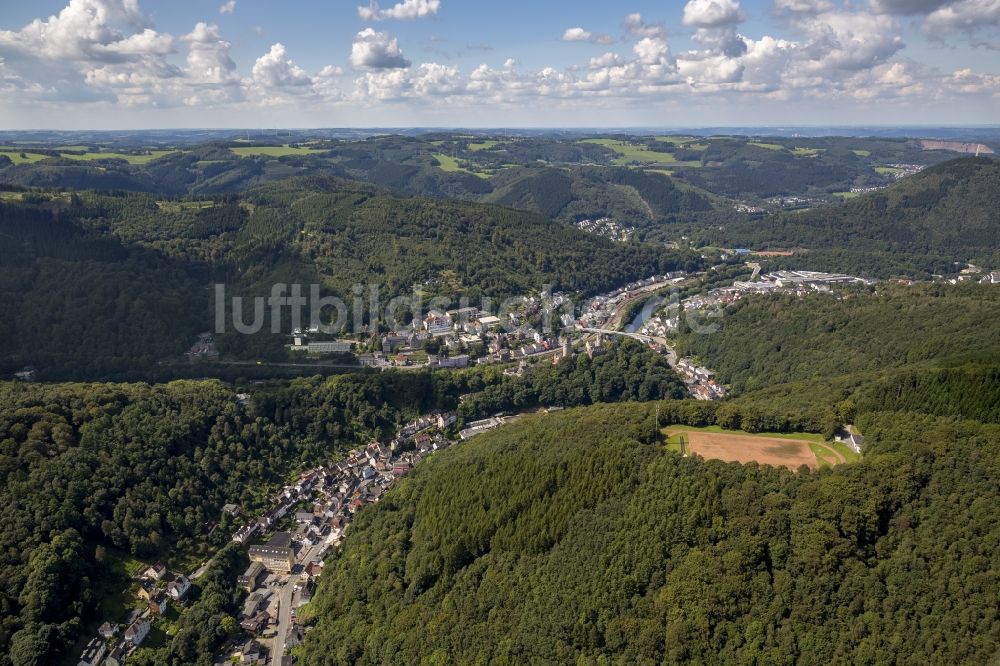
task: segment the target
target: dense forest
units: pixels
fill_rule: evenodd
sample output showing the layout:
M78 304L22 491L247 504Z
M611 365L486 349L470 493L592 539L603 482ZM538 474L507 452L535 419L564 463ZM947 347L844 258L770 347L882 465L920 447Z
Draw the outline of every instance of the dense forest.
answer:
M766 223L734 220L720 229L704 231L706 241L755 248L806 248L811 252L805 260L818 269L830 268L842 271L861 269L864 274L885 277L908 274L926 277L932 273L954 272L954 262L971 262L987 266L1000 266L1000 225L996 216L1000 205L1000 160L989 157L969 157L942 163L903 180L886 190L862 196L840 205L769 217Z
M688 333L679 339L678 352L697 357L718 373L719 378L737 390L750 390L796 380L831 377L863 371L885 371L894 367L932 362L954 364L970 360L1000 360L1000 292L989 285L916 285L908 286L882 285L874 295L864 292L837 298L824 294L804 296L762 296L746 298L725 309L719 331L706 335Z
M116 239L85 231L68 217L35 207L0 203L0 292L5 310L0 322L0 374L8 374L30 365L51 371L52 376L91 377L151 366L168 354L180 354L209 320L208 295L204 287L205 273L188 264L169 260L153 249L125 245Z
M814 473L679 457L652 442L652 404L639 405L597 406L531 418L430 459L377 506L361 511L343 549L329 559L311 613L316 622L301 655L304 664L449 663L453 662L534 663L985 663L1000 646L999 521L992 502L1000 476L1000 427L916 413L878 412L863 416L869 449L863 462Z
M256 388L248 405L240 405L233 389L220 382L180 381L163 385L131 384L42 384L0 383L0 479L2 486L0 572L7 583L0 592L0 663L43 664L63 653L92 621L104 594L119 583L107 560L111 551L148 559L194 552L228 538L231 527L226 521L210 540L204 526L219 519L222 504L235 502L251 512L264 507L268 493L296 469L334 459L348 448L371 438L389 441L403 420L433 409L456 409L461 395L491 390L490 398L463 403L463 418L506 396L517 396L517 406L590 404L594 400L620 401L680 395L678 380L655 353L624 344L595 359L534 368L521 377L508 377L493 369L458 372L388 372L276 382ZM151 651L139 663L194 663L184 654L206 659L233 632L222 630L222 619L233 614L232 570L239 567L239 555L217 559L220 572L199 580L202 596L184 616L184 631L196 645L186 643L179 632L165 650Z
M676 374L672 372L664 357L633 341L627 339L612 346L609 352L593 356L582 353L573 358L559 360L557 364L540 364L523 373L486 387L462 403L459 413L470 418L479 418L499 412L517 411L538 406L560 407L607 402L656 400L666 398L684 398L686 391Z
M364 437L390 432L403 413L413 414L431 406L435 394L429 374L385 374L296 381L264 393L243 409L231 389L218 382L177 382L156 386L141 384L0 384L0 476L2 483L0 566L5 584L0 594L3 617L0 627L0 663L49 664L74 641L84 623L90 623L111 574L102 566L110 549L147 559L194 549L205 541L204 525L218 519L223 503L236 502L252 510L266 501L266 493L299 465L328 458Z

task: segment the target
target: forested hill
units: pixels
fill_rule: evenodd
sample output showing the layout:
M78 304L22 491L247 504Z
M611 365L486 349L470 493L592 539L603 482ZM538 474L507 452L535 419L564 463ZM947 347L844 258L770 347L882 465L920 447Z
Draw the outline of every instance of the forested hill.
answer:
M972 157L952 160L927 169L882 191L861 196L838 206L772 216L765 223L736 221L717 232L706 232L716 241L730 245L759 248L806 248L813 254L839 258L842 270L851 270L852 266L867 268L869 273L901 273L908 267L927 272L951 272L954 262L972 261L992 266L1000 264L1000 160L989 157Z
M83 648L76 640L91 636L104 619L121 620L115 609L130 581L122 562L131 556L148 561L165 560L173 570L191 571L208 555L227 543L238 525L221 507L236 502L251 516L269 506L272 493L295 471L338 460L347 449L375 439L386 443L395 436L401 423L432 410L459 408L461 419L479 418L483 409L520 409L683 396L683 387L662 356L628 340L591 359L584 354L571 363L541 364L520 376L506 376L497 367L452 371L390 371L261 383L239 389L214 381L177 381L166 384L63 384L0 382L0 576L5 583L0 588L0 666L53 665ZM209 593L202 577L195 583L203 591L182 615L162 645L147 645L129 663L157 665L213 664L216 651L239 631L235 619L241 604L235 584L246 550L235 546L237 558L217 583L222 590ZM491 389L483 400L460 402L460 396L482 392ZM239 390L249 390L249 399L238 399Z
M594 293L665 269L696 267L700 262L696 255L665 252L652 244L614 243L531 213L495 206L447 200L394 196L381 188L323 175L292 178L252 188L240 195L174 203L143 193L86 194L75 214L87 227L105 230L125 242L151 247L175 258L209 263L237 274L244 283L317 279L336 292L348 296L352 284L369 281L381 284L387 297L407 292L417 283L432 293L503 296L539 289L546 283L557 289Z
M862 462L813 473L681 457L649 442L652 404L588 407L524 420L432 457L378 504L359 513L341 551L329 557L309 614L317 625L306 637L301 662L308 665L410 663L745 663L794 664L918 663L927 664L988 663L1000 647L1000 520L992 501L1000 476L1000 427L949 418L890 412L865 414L868 453Z
M179 201L136 192L83 192L73 195L32 193L0 205L0 287L7 309L0 325L0 375L35 365L44 377L62 379L141 378L166 357L178 358L199 332L213 330L210 283L226 283L229 294L267 295L273 283L321 284L325 293L350 298L352 284L378 285L382 307L394 296L411 293L416 284L429 296L465 297L478 306L482 295L500 299L550 288L590 294L609 290L633 280L678 269L695 270L704 264L695 252L668 252L652 244L617 243L529 213L493 206L434 199L398 197L370 185L331 177L312 176L285 180L250 189L246 193ZM241 358L256 358L288 341L272 335L265 341L234 335L225 348Z
M993 285L916 285L908 286L882 285L877 294L861 293L839 300L823 293L804 297L761 296L744 299L725 309L718 332L705 335L690 333L680 337L678 353L695 356L718 373L718 377L737 391L753 390L786 382L813 379L829 379L843 375L887 370L908 366L954 366L976 360L1000 364L1000 290Z
M183 353L197 332L205 329L210 313L206 289L207 273L187 263L167 258L153 249L124 244L118 239L86 230L68 215L33 206L0 203L0 293L5 311L0 319L0 375L34 365L52 376L93 377L153 366L166 355Z
M589 218L609 217L635 227L655 226L681 218L689 219L713 210L714 195L687 184L680 185L663 173L626 168L548 168L507 169L494 176L496 190L482 197L482 201L493 202L539 213L548 217L568 222Z

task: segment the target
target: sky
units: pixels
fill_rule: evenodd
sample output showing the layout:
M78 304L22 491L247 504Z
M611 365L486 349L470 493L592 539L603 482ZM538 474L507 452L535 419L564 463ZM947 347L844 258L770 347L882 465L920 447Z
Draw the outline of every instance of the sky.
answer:
M1000 123L1000 0L638 0L622 2L543 0L386 0L382 3L341 0L0 0L0 129L57 129L377 127L684 127L742 125L975 125Z

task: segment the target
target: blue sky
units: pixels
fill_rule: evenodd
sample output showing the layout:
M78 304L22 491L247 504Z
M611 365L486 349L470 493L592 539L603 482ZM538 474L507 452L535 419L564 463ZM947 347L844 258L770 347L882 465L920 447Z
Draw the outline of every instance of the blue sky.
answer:
M346 1L188 0L68 0L25 3L3 0L0 13L0 128L80 128L218 126L575 126L775 124L981 124L998 122L1000 106L1000 0L703 0L617 3L509 0L503 3L444 0L389 0L378 6Z

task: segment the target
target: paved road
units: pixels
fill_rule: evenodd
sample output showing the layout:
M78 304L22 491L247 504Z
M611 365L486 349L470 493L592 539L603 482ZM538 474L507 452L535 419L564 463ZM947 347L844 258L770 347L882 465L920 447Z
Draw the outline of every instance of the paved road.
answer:
M195 580L203 575L211 563L215 558L219 551L216 551L210 558L203 563L192 573L188 576L191 580Z
M291 614L293 607L295 586L300 578L300 573L293 573L288 575L286 580L279 594L279 612L277 633L272 642L270 663L279 664L285 649L285 639L291 626ZM335 543L331 532L324 540L299 551L296 560L295 572L300 572L310 563L320 560L320 552L324 546Z
M279 607L278 628L277 633L272 643L272 651L270 663L280 664L284 654L285 642L285 638L291 625L292 598L294 593L295 581L298 576L290 577L283 586L279 594Z
M668 343L666 339L661 337L604 329L578 327L577 330L593 333L602 333L608 335L616 335L635 339L646 344L652 342L664 347L663 353L666 357L669 367L675 367L677 360L677 356L675 351Z

